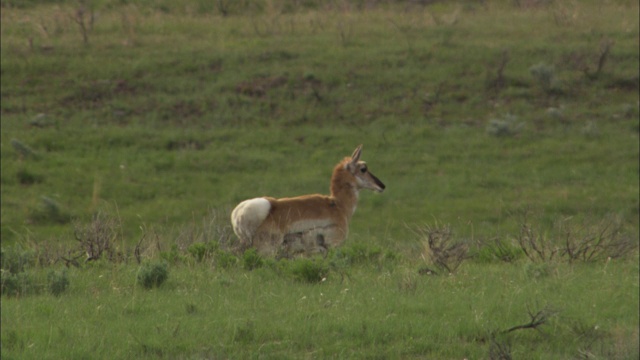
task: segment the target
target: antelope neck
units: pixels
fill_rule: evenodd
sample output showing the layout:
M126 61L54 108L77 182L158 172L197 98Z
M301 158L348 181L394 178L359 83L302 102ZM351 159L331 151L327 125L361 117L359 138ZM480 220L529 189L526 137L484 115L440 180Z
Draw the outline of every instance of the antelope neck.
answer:
M331 180L331 186L330 188L331 196L335 201L337 206L350 218L355 211L357 205L359 192L357 187L354 181L350 181L352 176L344 167L346 159L335 167Z

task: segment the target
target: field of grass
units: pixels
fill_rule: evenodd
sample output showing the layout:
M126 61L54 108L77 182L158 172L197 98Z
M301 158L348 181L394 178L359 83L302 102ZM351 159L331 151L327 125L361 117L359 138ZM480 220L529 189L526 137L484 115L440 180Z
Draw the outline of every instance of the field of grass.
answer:
M638 246L640 206L639 85L640 47L638 4L634 1L449 1L445 2L339 1L181 1L134 2L107 1L1 2L1 124L2 358L541 358L639 358L639 283ZM359 144L364 144L363 159L388 188L383 194L362 193L345 245L321 259L275 260L234 253L228 214L239 201L264 194L277 197L327 192L332 167ZM169 277L158 286L144 287L147 266L161 265ZM451 259L428 244L431 237L456 254ZM102 258L85 262L85 251Z
M453 276L419 276L404 269L382 270L369 266L358 266L342 281L337 277L330 277L321 284L300 283L268 269L220 271L204 265L171 270L169 280L158 289L146 290L135 284L135 266L98 265L69 273L70 287L62 296L45 295L2 298L2 349L4 358L206 358L404 358L471 359L486 358L499 346L508 347L513 358L557 359L580 358L580 351L595 358L632 359L638 354L637 305L637 265L614 263L571 267L560 265L540 274L512 264L468 265ZM543 311L548 320L538 330L524 329L501 333L515 326L531 323L529 312Z

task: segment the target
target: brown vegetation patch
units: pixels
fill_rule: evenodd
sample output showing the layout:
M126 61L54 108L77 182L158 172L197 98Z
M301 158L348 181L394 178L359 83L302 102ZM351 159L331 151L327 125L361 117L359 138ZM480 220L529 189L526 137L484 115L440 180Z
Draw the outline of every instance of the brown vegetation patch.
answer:
M252 97L261 97L265 96L268 91L272 89L280 87L286 84L288 80L286 76L272 76L268 77L262 77L247 81L241 83L236 86L236 91L237 93Z

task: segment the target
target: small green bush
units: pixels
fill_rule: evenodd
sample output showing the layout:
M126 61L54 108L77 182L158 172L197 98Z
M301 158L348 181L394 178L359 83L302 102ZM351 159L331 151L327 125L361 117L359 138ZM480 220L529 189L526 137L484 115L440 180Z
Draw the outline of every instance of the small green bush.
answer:
M529 70L532 76L540 85L544 91L548 93L552 92L557 89L557 83L555 67L544 63L540 63L532 66Z
M77 221L73 224L75 237L82 252L86 253L87 259L92 261L105 258L115 262L119 261L119 257L116 250L116 242L121 238L121 234L122 225L119 217L114 216L109 212L99 211L94 213L90 222L86 223L81 223Z
M211 253L209 247L204 243L194 243L187 248L187 251L193 256L196 261L201 262L206 258L210 256Z
M52 223L65 224L71 222L71 215L66 211L62 207L57 201L47 196L42 196L40 206L31 210L29 217L32 222L37 223Z
M334 260L341 262L345 261L351 265L362 264L374 262L378 262L384 256L386 257L381 247L360 243L355 243L349 246L339 248L334 254Z
M477 261L482 263L501 262L512 262L521 258L524 256L523 251L518 247L502 239L493 239L482 244L477 250L472 253L472 257Z
M220 267L221 268L228 269L233 267L238 263L238 259L236 256L229 252L221 250L218 250L215 254L215 260L216 266Z
M187 258L182 254L181 254L179 249L177 245L173 244L170 249L169 251L164 251L160 252L160 257L165 261L172 264L176 264L180 262L182 262Z
M32 279L29 273L25 272L21 272L16 274L10 272L3 269L1 272L0 279L1 286L0 290L2 295L15 296L23 296L34 291L35 290Z
M252 270L264 266L264 261L258 253L256 249L252 248L245 251L243 255L243 267L248 270Z
M155 263L145 263L140 269L137 276L138 283L147 289L158 287L167 280L168 276L168 265L164 262L157 262Z
M527 263L524 268L525 273L529 279L536 280L545 278L549 276L553 273L554 267L551 263L546 262L544 263Z
M21 273L32 264L35 260L35 252L33 251L25 250L21 247L17 245L6 249L2 248L0 252L0 261L1 267L3 271L8 271L13 274Z
M329 266L321 259L299 259L290 262L289 269L292 276L298 281L308 283L318 283L323 281L329 273Z
M38 157L37 153L30 147L24 143L19 140L14 138L10 142L14 149L18 154L21 158L32 158L37 159Z
M518 117L514 115L508 114L501 118L495 118L490 120L486 128L487 134L498 137L505 137L514 136L520 133L524 126L524 122L519 121Z
M36 174L26 169L20 169L17 173L17 178L19 183L23 185L30 185L43 182L44 179L43 176Z
M48 285L48 289L51 294L55 296L58 296L65 292L69 285L69 280L66 271L56 271L52 270L47 274Z

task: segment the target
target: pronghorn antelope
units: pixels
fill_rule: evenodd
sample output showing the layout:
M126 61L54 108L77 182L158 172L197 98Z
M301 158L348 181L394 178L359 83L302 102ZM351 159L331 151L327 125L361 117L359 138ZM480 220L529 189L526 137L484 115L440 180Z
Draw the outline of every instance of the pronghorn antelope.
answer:
M232 211L231 220L234 231L244 248L255 247L261 255L290 257L296 255L326 254L327 249L341 245L348 233L349 222L356 209L360 189L369 189L380 193L385 189L385 185L369 171L366 163L360 160L362 145L356 148L351 157L347 157L335 166L331 179L329 196L317 194L288 198L259 197L243 201Z

